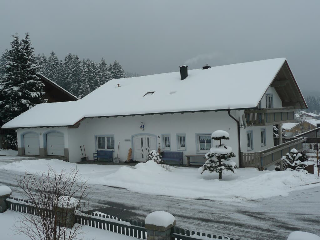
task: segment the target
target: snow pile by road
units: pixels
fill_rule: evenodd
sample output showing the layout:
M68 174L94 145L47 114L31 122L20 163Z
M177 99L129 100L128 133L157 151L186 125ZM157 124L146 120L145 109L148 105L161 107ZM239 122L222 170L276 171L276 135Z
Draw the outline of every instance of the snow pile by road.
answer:
M287 240L320 240L320 237L314 234L309 233L300 231L294 231L296 232L292 232L288 237Z
M64 162L60 160L25 160L18 162L10 163L6 165L0 166L0 169L40 174L47 171L49 166L57 172L63 171L67 172L77 168L79 175L83 180L87 180L89 184L100 184L128 189L128 190L147 194L164 195L186 198L202 198L229 201L262 199L277 196L286 196L292 191L315 187L320 185L320 180L316 175L306 174L302 172L290 171L279 172L273 171L259 171L252 168L238 169L236 174L230 173L225 173L223 179L219 182L217 173L206 173L200 174L202 169L179 167L171 167L160 165L152 161L145 163L140 163L133 167L129 166L87 165L77 164Z
M17 156L18 152L14 150L8 149L0 149L0 156Z
M9 195L13 192L12 191L8 186L1 185L3 186L0 186L0 196Z
M0 216L1 235L1 239L8 240L26 240L31 239L21 233L18 232L21 225L21 221L23 220L23 214L17 212L9 211L4 212L6 213L1 213ZM135 238L113 233L109 231L98 229L91 227L87 226L83 226L79 235L74 240L86 239L103 240L107 239L118 240L133 240L137 238Z

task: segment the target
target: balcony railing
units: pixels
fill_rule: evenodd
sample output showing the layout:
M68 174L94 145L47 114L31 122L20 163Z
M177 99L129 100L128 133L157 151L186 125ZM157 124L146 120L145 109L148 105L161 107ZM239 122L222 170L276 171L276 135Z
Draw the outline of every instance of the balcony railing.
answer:
M242 166L245 167L257 167L261 169L263 169L277 162L281 159L281 157L285 155L293 148L297 149L299 152L303 148L302 144L305 140L306 139L302 137L276 146L259 152L247 153L242 153Z
M245 121L248 126L254 125L255 126L275 125L281 123L294 121L294 111L291 109L247 109L249 110L245 110Z

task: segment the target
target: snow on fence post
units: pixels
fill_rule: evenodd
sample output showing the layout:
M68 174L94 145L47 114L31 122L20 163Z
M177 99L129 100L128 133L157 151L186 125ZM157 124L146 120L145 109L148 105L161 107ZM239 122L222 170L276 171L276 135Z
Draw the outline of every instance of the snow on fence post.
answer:
M8 208L8 206L6 200L10 195L11 195L12 191L9 187L5 186L0 186L0 213L1 213L5 212Z
M175 220L174 216L167 212L163 211L156 211L151 213L146 217L145 222L145 227L147 231L147 240L171 240L171 235L173 228L176 224L176 220Z
M76 222L75 211L75 209L79 202L78 200L72 197L66 196L63 196L59 197L57 205L55 207L54 212L56 213L56 217L59 223L60 227L63 227L72 228Z

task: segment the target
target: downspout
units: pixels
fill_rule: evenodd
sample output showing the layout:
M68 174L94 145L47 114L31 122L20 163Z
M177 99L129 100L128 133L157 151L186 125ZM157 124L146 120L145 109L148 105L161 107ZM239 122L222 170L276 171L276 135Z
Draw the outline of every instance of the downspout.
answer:
M241 151L240 136L240 122L234 117L230 114L230 108L228 111L228 115L237 123L237 127L238 141L238 148L239 164L239 168L242 168L242 160Z

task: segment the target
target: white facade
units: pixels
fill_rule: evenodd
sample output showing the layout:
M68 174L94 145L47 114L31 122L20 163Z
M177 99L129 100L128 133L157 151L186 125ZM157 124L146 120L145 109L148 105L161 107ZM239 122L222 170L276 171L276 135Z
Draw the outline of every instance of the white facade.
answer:
M164 151L182 151L184 156L184 164L186 164L186 155L203 155L209 150L199 150L199 137L206 135L210 136L211 133L216 130L224 130L230 133L230 140L224 143L232 147L233 151L236 155L235 160L239 166L239 160L237 122L228 115L228 111L211 111L209 112L181 113L146 115L140 115L120 117L105 117L87 118L81 121L78 127L69 128L65 127L43 128L34 128L20 129L17 131L18 137L18 148L24 148L24 137L26 133L34 133L39 135L40 155L53 155L46 151L50 148L47 143L48 136L52 133L58 133L63 135L65 154L70 162L78 162L86 155L91 161L93 158L93 153L97 151L98 147L98 137L113 138L113 143L114 157L118 157L123 162L127 160L129 148L132 148L132 159L139 161L145 161L148 150L156 150L159 148ZM273 137L273 126L246 126L246 128L242 125L240 129L240 143L242 152L258 152L274 146ZM262 99L261 103L267 103L265 101L267 94L273 94L273 108L281 108L282 104L278 95L272 87L269 87ZM230 114L237 119L241 119L245 110L233 110ZM178 136L183 136L185 141L185 145L182 149L178 142ZM170 140L170 146L165 146L164 138L166 137L166 141ZM252 139L247 139L249 134ZM144 147L140 146L143 141ZM247 145L250 140L251 144ZM212 142L211 146L216 143Z
M128 152L131 147L133 151L133 159L135 159L135 154L134 138L137 136L153 136L156 142L153 146L156 146L155 150L159 147L163 150L177 151L183 151L184 155L184 163L186 163L186 159L185 155L192 155L197 154L202 155L209 151L207 150L203 151L199 150L199 143L198 141L199 135L209 135L216 130L224 130L230 133L230 140L225 143L232 147L233 151L237 156L235 160L239 165L238 156L237 123L229 116L227 111L219 112L200 112L194 113L154 115L101 118L86 119L81 122L78 128L36 128L20 129L17 131L19 148L24 147L23 137L25 133L35 132L39 135L40 148L46 149L46 134L50 132L60 132L64 134L64 138L65 148L69 148L69 162L79 162L83 156L79 146L85 147L86 154L91 161L93 158L93 154L97 149L97 136L114 136L114 157L118 156L121 162L127 160ZM178 147L178 137L182 135L185 136L185 148L181 150ZM163 141L163 136L170 136L170 148L166 150ZM240 111L231 111L232 115L239 119ZM140 128L142 122L144 125L144 130Z

